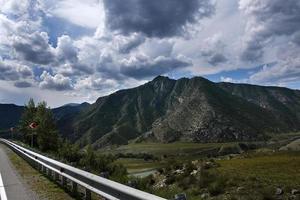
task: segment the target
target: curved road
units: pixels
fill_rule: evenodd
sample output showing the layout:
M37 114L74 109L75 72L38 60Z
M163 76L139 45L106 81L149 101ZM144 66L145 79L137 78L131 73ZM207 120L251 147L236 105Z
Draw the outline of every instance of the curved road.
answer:
M1 181L1 177L0 180L0 192L3 193L3 189L2 185L4 185L4 189L8 200L33 200L37 199L32 191L28 189L24 183L23 183L21 178L18 173L13 166L9 159L7 155L8 151L12 151L5 146L6 145L0 144L0 172L2 179L2 184Z

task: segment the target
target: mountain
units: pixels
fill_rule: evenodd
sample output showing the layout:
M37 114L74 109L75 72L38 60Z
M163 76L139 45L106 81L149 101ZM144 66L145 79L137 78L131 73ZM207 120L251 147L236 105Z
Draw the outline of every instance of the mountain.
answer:
M113 144L126 144L130 141L149 141L166 143L176 141L209 142L240 141L262 140L266 138L269 133L276 133L296 131L300 131L300 91L279 87L270 87L244 84L222 83L215 83L201 77L187 78L182 78L178 80L169 79L168 77L158 76L153 80L139 87L118 91L110 95L101 97L94 104L67 104L61 107L52 109L62 136L83 146L91 143L96 149ZM6 104L0 105L0 114L1 118L0 129L7 128L15 125L20 117L24 107Z
M76 104L71 103L57 108L52 109L54 116L57 120L57 124L62 133L64 133L68 130L66 126L63 125L67 124L70 124L72 119L80 113L83 109L89 105L88 103ZM19 106L12 104L0 104L0 130L5 130L10 128L11 127L15 127L18 123L21 117L22 113L24 109L24 106ZM66 123L67 120L68 123Z
M84 102L86 103L78 104L72 103L56 108L52 109L54 116L57 122L57 126L60 132L64 138L69 138L71 141L72 139L72 134L69 134L72 132L72 128L71 125L73 122L74 118L80 114L80 112L82 112L91 104Z
M15 105L13 104L0 104L0 128L1 130L5 130L15 126L19 120L23 111L24 107Z
M292 131L296 131L300 129L300 90L292 90L287 88L279 87L265 87L254 85L243 84L221 83L217 84L223 89L235 96L240 97L265 109L270 111L275 118L285 126L285 129Z
M240 84L216 83L200 77L190 79L184 78L177 80L170 79L166 77L159 76L152 81L135 88L119 91L108 96L100 97L95 103L88 106L70 121L66 121L71 138L83 146L87 144L92 144L97 148L112 144L125 144L132 140L139 141L148 140L159 142L172 142L178 140L198 142L211 142L253 140L264 139L269 132L284 132L300 130L299 124L300 120L299 116L300 112L299 108L300 96L299 91L275 87L268 87Z

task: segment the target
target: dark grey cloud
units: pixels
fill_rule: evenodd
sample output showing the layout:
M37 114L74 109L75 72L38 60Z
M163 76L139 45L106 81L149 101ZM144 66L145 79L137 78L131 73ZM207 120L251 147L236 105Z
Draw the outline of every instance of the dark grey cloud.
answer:
M252 38L251 40L246 42L246 47L241 54L240 57L243 61L248 61L253 62L258 61L262 59L264 53L263 48L264 48L263 41L260 41L256 38Z
M211 55L208 60L208 64L209 63L214 66L218 66L216 65L227 62L228 59L222 54L220 53L216 53L212 55Z
M141 44L145 42L146 38L143 35L139 34L132 34L134 35L128 38L120 38L118 42L118 48L119 52L123 54L127 54L131 52L130 51L136 48L141 45Z
M218 50L211 50L209 51L205 51L201 52L201 56L204 57L207 62L213 66L216 66L220 64L225 63L229 60L227 58L223 53L216 51Z
M0 63L0 71L1 71L0 75L0 79L3 80L18 80L19 78L19 74L9 66L3 63Z
M248 26L245 42L245 47L241 55L241 59L245 61L249 61L254 62L261 59L264 53L264 48L267 43L281 36L285 36L292 42L299 44L300 18L300 0L287 0L283 2L282 0L263 0L265 1L257 0L250 1L246 0L240 0L240 7L243 12L249 17Z
M222 35L220 34L215 34L205 39L201 44L199 49L200 51L200 57L204 58L204 60L208 63L213 66L216 66L220 64L226 63L228 60L227 56L225 55L227 44L226 46L222 40Z
M47 33L43 32L40 33L36 32L34 33L21 38L17 38L17 39L13 41L13 45L12 45L15 50L21 57L27 61L37 64L42 64L44 65L49 64L55 61L55 56L51 50L51 49L48 43L48 38Z
M81 73L88 74L92 74L94 73L94 69L91 67L87 65L80 63L74 63L76 64L72 64L72 68L79 72L79 74L83 74Z
M298 32L293 35L292 39L293 43L298 44L296 45L300 46L300 29Z
M14 86L18 88L27 88L32 86L32 84L26 81L18 81L14 83Z
M131 60L124 60L121 64L121 73L126 76L135 78L136 79L140 79L147 78L159 75L164 74L173 70L181 68L184 68L192 64L190 62L183 59L177 58L165 57L161 56L154 59L150 59L147 57L141 56L137 56L134 58L129 59Z
M9 63L1 62L0 60L0 80L2 80L15 81L23 78L27 78L31 76L33 74L31 69L27 66L18 64L19 63Z
M211 16L215 10L214 6L210 0L126 0L126 3L122 0L104 0L104 4L106 15L106 25L110 30L117 31L123 34L129 34L135 32L143 33L150 37L169 37L183 34L187 24L198 22L199 19Z

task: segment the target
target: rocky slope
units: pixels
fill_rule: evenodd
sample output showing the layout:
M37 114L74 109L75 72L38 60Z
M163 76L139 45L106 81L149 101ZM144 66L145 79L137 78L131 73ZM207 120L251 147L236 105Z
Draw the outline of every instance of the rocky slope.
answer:
M177 80L173 80L166 77L159 76L152 81L136 88L119 91L111 95L99 98L95 103L89 106L75 118L70 126L69 132L73 133L72 138L83 146L90 143L97 147L102 147L111 144L125 144L130 140L148 140L160 142L170 142L178 140L201 142L213 142L243 140L252 140L263 139L268 132L286 132L299 130L299 111L298 107L300 102L299 91L282 88L220 83L214 83L200 77L190 79L184 78ZM265 91L272 96L266 96ZM248 90L253 91L249 95ZM282 104L283 108L277 106Z

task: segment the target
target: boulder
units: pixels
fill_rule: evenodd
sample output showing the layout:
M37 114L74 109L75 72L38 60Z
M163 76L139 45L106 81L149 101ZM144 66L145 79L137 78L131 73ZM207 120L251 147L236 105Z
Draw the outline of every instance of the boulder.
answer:
M276 187L276 191L275 194L278 195L282 195L284 193L283 189L278 187L277 189Z
M300 191L296 189L292 189L291 192L292 195L300 195Z

